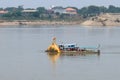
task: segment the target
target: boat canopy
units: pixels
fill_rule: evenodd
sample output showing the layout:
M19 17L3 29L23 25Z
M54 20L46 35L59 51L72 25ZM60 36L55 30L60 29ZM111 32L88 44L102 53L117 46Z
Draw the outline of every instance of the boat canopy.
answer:
M76 46L76 44L61 44L58 46L64 46L64 48L75 48Z

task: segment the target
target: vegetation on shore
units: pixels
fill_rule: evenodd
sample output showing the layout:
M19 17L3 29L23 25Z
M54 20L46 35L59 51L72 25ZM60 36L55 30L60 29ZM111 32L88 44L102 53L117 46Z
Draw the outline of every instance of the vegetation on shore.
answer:
M112 5L108 5L110 6L108 8L103 6L97 6L91 5L93 6L84 7L78 10L78 13L82 15L84 18L91 17L98 15L102 13L120 13L120 7L116 7Z
M0 10L8 11L8 13L0 15L0 20L44 20L53 21L51 20L56 21L64 21L62 20L67 21L75 21L87 19L90 17L98 15L102 13L120 13L120 7L116 7L112 5L108 5L110 6L108 8L103 6L99 6L91 5L91 6L80 8L82 9L75 8L77 7L71 7L75 9L76 9L77 13L77 15L73 16L66 14L60 14L59 12L53 13L55 12L51 12L51 13L47 11L49 10L44 7L39 7L35 9L33 8L27 8L27 9L32 10L37 10L36 12L32 13L31 13L28 15L24 15L22 11L25 10L27 10L22 7L24 6L13 7L9 7L2 9L4 8L0 8Z

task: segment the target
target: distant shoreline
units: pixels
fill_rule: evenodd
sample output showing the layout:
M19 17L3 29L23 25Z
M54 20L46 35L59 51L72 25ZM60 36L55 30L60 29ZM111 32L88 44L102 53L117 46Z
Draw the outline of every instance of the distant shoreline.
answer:
M32 20L34 21L28 20L19 20L7 21L3 20L5 21L0 21L0 26L14 25L77 25L75 24L81 25L81 21L54 21L40 20Z
M105 13L107 14L103 14L96 16L92 17L86 20L82 19L73 21L71 19L71 21L57 20L59 21L51 20L53 21L47 20L10 20L12 21L8 20L0 20L0 26L16 25L78 25L91 27L92 26L107 26L105 27L110 26L120 26L120 14L118 13Z

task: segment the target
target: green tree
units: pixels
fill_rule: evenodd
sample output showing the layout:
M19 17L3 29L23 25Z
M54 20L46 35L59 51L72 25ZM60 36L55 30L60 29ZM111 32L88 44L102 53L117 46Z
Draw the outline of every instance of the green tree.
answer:
M5 10L2 8L0 8L0 10Z
M37 9L39 14L43 14L46 13L46 9L43 7L38 7Z
M13 12L17 10L17 8L15 7L8 7L4 9L7 11L12 12Z
M17 18L22 16L21 10L23 9L20 8L12 7L8 7L4 9L7 11L8 11L8 13L2 16L4 17L13 18Z
M107 12L107 8L103 6L101 6L100 8L99 6L100 13L103 12L101 13L106 13Z
M116 7L112 5L109 5L109 7L107 11L107 12L116 13L120 13L120 7Z
M97 6L91 5L93 6L84 7L78 10L78 12L81 16L82 14L84 18L92 16L99 15L101 13L106 13L107 12L107 8L103 6L99 6L101 7Z
M87 10L88 12L88 8L86 7L84 7L80 9L79 8L78 13L83 15L84 14L88 14Z
M40 16L39 12L35 12L35 14L34 12L32 16L35 17L39 18Z
M95 6L89 6L88 9L87 13L88 12L90 14L99 14L100 12L99 7Z

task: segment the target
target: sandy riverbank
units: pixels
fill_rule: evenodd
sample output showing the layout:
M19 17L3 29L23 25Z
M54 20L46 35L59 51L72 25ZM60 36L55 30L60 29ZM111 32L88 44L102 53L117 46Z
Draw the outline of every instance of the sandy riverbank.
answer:
M0 26L11 25L72 25L79 24L80 26L81 22L82 21L42 21L42 20L40 21L36 20L38 21L30 21L26 20L28 21L24 20L19 20L21 21L15 20L17 21L0 21Z
M80 25L89 26L120 26L120 14L118 13L105 13L107 14L102 14L98 16L93 17L88 20L87 20Z

